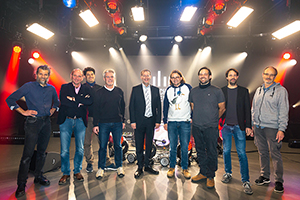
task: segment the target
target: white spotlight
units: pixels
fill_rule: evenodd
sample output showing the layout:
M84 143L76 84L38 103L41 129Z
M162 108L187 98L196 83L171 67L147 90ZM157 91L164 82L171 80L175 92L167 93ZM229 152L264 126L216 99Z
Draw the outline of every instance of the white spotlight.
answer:
M299 31L300 31L300 20L297 20L295 21L273 33L271 34L278 39L281 39L290 35Z
M85 11L80 13L79 15L88 25L88 26L92 27L100 23L99 22L96 18L95 15L91 12L92 11L88 9L88 10Z
M187 6L184 10L181 16L180 21L190 21L193 16L195 13L197 9L197 7L189 6Z
M148 38L147 35L141 35L139 38L139 39L141 42L145 42L147 39Z
M35 23L33 24L26 29L27 30L47 40L48 39L54 35L54 33L45 28L37 23Z
M136 7L132 7L131 9L134 21L144 21L145 17L144 16L144 11L143 7L142 7L134 6Z
M183 37L179 35L178 35L174 37L174 40L178 43L182 42L183 41Z
M28 61L29 64L33 64L34 63L34 59L33 58L29 58Z
M289 62L290 65L293 66L297 64L297 61L295 59L291 59Z
M251 8L244 6L240 8L236 13L230 20L227 24L227 25L232 27L236 27L246 19L254 10Z

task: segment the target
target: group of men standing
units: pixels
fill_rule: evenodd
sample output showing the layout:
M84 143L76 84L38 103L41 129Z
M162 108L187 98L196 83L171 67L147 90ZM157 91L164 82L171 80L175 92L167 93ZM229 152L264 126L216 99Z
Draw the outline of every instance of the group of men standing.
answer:
M181 164L183 176L187 179L192 178L188 168L188 147L191 133L195 140L198 162L200 169L199 173L191 179L195 183L206 180L207 188L214 188L214 179L218 164L217 140L219 136L219 119L221 119L225 173L221 181L228 184L232 178L231 155L232 136L234 137L240 164L240 170L244 191L247 195L253 193L250 185L248 163L246 152L246 136L253 136L259 153L261 169L260 176L254 183L261 185L270 183L270 177L269 150L271 154L275 175L275 192L283 192L283 168L280 150L284 132L287 128L289 104L287 90L279 84L274 82L277 72L276 68L269 66L264 69L263 76L263 85L256 90L251 107L248 89L237 85L239 73L236 69L231 68L225 73L228 85L221 89L211 84L212 74L209 68L203 67L198 71L199 85L193 88L187 84L180 70L173 70L170 75L170 86L166 89L163 105L163 115L164 129L168 131L168 135L170 142L170 167L166 175L170 178L175 176L176 152L179 138L181 149ZM25 84L7 98L7 103L12 110L16 110L26 117L25 128L25 143L20 165L17 184L16 197L24 196L29 166L34 149L37 144L37 157L34 182L46 186L51 182L41 174L45 159L45 151L49 142L51 126L50 117L55 111L59 111L57 122L60 128L62 171L63 175L59 181L60 185L66 184L70 178L70 166L69 149L72 132L75 136L74 179L80 181L84 180L81 173L83 156L85 155L87 163L87 172L92 172L94 159L91 145L93 132L98 135L99 142L97 179L103 178L106 167L114 167L117 171L118 177L122 178L125 174L122 164L123 156L121 142L122 130L125 126L125 103L123 90L116 86L116 72L110 68L103 71L103 79L106 84L102 87L95 83L95 70L89 66L83 71L75 68L70 75L71 82L62 85L60 92L60 106L54 87L48 84L50 73L49 67L45 65L37 68L36 73L36 82L30 82ZM161 102L158 88L150 84L151 76L150 70L146 69L141 71L140 76L142 83L132 88L129 106L129 110L131 125L135 132L135 142L138 165L133 177L138 178L145 172L158 175L159 171L152 168L149 161L151 152L154 133L154 129L159 127L161 122ZM111 163L108 155L107 146L110 133L112 133L115 153L115 165ZM24 95L28 109L24 110L15 102ZM85 75L87 83L82 84Z

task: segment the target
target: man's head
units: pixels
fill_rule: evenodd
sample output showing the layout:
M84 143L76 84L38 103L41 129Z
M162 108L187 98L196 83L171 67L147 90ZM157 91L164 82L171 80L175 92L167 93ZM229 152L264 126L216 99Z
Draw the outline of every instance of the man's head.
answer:
M265 68L262 75L263 79L263 81L266 87L267 87L274 83L274 81L278 73L277 69L276 68L272 66L269 66Z
M148 86L150 83L151 78L151 74L150 70L146 69L145 69L141 71L141 75L140 77L142 81L142 83L146 86Z
M90 83L94 83L95 81L95 69L91 67L86 67L83 71L83 73L85 77L87 82Z
M227 70L225 74L226 76L227 82L228 80L228 85L235 86L237 84L237 80L239 76L239 72L235 69L233 68L231 68Z
M81 69L77 68L78 69L75 69L71 72L70 77L74 86L76 87L80 87L79 86L83 80L83 73Z
M50 68L46 65L42 65L38 67L36 71L36 79L39 84L43 85L43 86L47 84L50 76Z
M173 70L170 75L170 85L172 85L176 87L178 87L181 83L185 83L186 82L184 77L181 72L182 71L177 70Z
M212 78L212 74L210 69L206 67L203 67L199 69L198 73L198 77L201 85L205 85L209 83L210 82Z
M111 88L114 86L115 86L115 71L112 69L105 69L103 72L103 79L105 83L106 87Z

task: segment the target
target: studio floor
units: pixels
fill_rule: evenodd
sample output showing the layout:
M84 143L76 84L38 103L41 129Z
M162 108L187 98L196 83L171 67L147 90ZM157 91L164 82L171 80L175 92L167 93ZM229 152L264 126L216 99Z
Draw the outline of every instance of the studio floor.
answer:
M88 173L85 171L86 165L85 159L83 165L82 173L84 177L84 182L74 181L72 176L69 184L62 186L58 185L58 181L62 175L60 169L46 173L45 174L51 182L51 186L45 187L33 184L34 176L30 174L28 180L26 190L26 195L18 199L47 199L51 200L56 199L62 200L71 199L83 200L90 199L115 199L119 200L138 199L148 199L152 200L167 199L192 199L211 200L218 199L223 200L252 199L275 200L279 199L290 200L300 200L300 149L289 148L287 143L283 143L282 153L284 166L284 193L280 194L273 192L274 186L274 175L271 176L271 183L267 186L257 186L253 183L259 175L259 167L258 154L252 140L247 142L247 154L249 163L250 175L250 181L252 185L253 195L247 195L243 191L239 170L239 164L237 155L233 147L232 158L233 178L229 184L222 183L221 180L224 170L223 158L219 155L218 171L216 172L215 185L215 189L207 189L205 183L196 184L184 178L180 171L176 166L176 174L175 178L167 179L167 167L163 167L158 163L154 163L154 167L160 171L159 175L150 175L146 171L140 179L134 179L134 173L137 168L136 164L129 164L127 160L122 163L126 174L124 178L118 178L116 171L106 171L103 179L99 180L95 178L97 164L94 164L94 173ZM17 172L23 148L23 145L6 145L0 144L0 199L15 199L16 182ZM47 152L60 152L60 139L56 137L51 137ZM196 162L192 162L191 166L189 169L193 177L200 170ZM74 155L74 138L73 137L69 153L72 159ZM98 158L97 153L98 146L94 139L94 154L97 162ZM73 169L73 163L71 159L71 169Z

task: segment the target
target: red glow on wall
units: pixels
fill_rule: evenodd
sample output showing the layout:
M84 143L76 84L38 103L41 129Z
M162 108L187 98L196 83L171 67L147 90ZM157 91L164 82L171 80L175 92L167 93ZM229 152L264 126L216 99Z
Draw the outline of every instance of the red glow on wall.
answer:
M0 133L5 135L5 132L9 131L7 130L11 128L12 128L13 118L13 113L7 105L5 101L7 97L17 89L17 85L16 87L17 82L19 67L19 60L21 52L21 48L16 51L15 52L15 47L12 52L11 58L9 64L5 77L2 83L0 97L0 105L1 115L4 116L0 121Z

